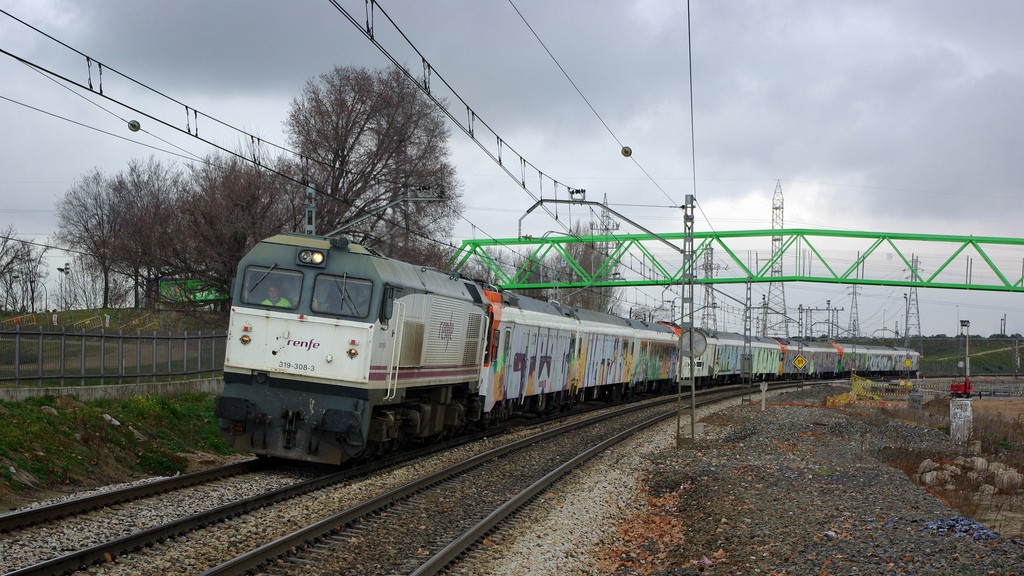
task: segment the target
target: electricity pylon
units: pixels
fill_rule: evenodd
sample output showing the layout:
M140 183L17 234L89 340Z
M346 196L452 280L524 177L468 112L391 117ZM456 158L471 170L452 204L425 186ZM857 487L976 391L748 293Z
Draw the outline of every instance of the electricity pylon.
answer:
M785 299L784 282L770 282L768 293L768 308L765 320L768 334L789 337L789 323ZM783 195L780 181L777 182L772 201L772 231L783 230ZM782 258L778 257L772 264L771 277L783 277L783 265ZM782 235L772 235L772 254L778 256L781 252L783 240Z

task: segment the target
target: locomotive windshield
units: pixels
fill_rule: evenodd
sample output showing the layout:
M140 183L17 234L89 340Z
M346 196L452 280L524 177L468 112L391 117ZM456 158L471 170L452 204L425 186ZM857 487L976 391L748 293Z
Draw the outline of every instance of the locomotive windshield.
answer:
M369 315L372 290L372 281L351 277L347 275L338 276L322 274L317 276L314 287L314 298L311 308L312 312L360 318L365 318Z
M294 309L298 306L299 296L301 290L303 276L301 272L273 267L250 266L246 268L241 294L242 303Z

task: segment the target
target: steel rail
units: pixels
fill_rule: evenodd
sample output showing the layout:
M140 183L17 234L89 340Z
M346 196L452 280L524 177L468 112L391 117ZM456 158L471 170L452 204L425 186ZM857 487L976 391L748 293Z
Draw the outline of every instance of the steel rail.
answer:
M421 576L438 574L488 534L500 523L533 500L542 492L576 468L595 457L612 446L621 442L640 431L669 418L674 415L674 411L667 411L634 426L599 443L574 457L532 484L496 509L480 522L421 565L409 576Z
M201 573L201 576L220 576L245 573L256 569L277 558L303 548L305 544L319 539L361 519L385 510L415 494L502 456L556 436L639 410L675 403L675 397L665 397L652 402L631 404L613 412L590 417L577 422L556 427L485 452L382 494L250 551L222 564ZM723 389L707 390L702 394L709 397L704 402L710 402L750 395L749 387L738 386L723 395ZM676 413L674 409L658 417L667 418Z
M87 512L120 503L169 492L223 478L265 469L270 465L267 461L254 459L211 469L158 480L121 489L22 510L0 515L0 533L6 532Z
M493 511L476 525L464 533L413 571L409 576L432 576L440 573L495 529L500 523L537 498L539 494L547 489L573 470L595 457L604 451L641 431L673 416L677 413L673 410L651 418L600 442L564 463L517 494ZM749 391L739 387L735 391L717 396L705 398L697 405L702 406L729 399L739 398L748 395ZM807 384L794 383L775 387L775 390L799 387Z
M495 428L424 448L394 455L374 462L294 484L166 523L143 531L54 558L47 561L4 573L3 576L31 576L70 573L144 547L154 542L160 541L291 498L364 475L458 445L495 435ZM10 519L19 518L17 522L24 526L30 520L36 523L69 515L77 508L86 511L130 499L124 493L135 491L135 487L116 492L121 495L105 503L105 494L67 502L68 507L61 511L59 503L47 513L38 513L33 509L9 515ZM234 465L146 484L137 488L144 495L152 495L173 490L175 482L184 480L187 484L178 484L177 488L197 484L225 475L223 471L248 465L254 470L269 466L278 460L254 460ZM164 490L154 489L162 485Z
M77 551L40 563L2 574L5 576L36 576L67 573L79 570L92 564L101 563L128 552L142 548L154 542L163 540L294 497L353 479L442 449L454 443L467 442L478 439L481 435L472 435L463 439L397 455L371 463L300 482L186 517L115 540ZM273 465L264 460L253 460L266 467ZM196 473L196 480L190 484L201 483L201 473Z
M19 576L70 573L167 539L291 498L329 486L459 444L469 442L494 433L493 429L436 445L298 483L192 515L118 539L73 552L47 561L8 572L3 576ZM441 474L453 475L480 465L502 453L518 449L570 430L590 425L605 419L654 406L676 402L674 398L666 397L650 402L635 402L609 414L588 417L575 423L562 425L482 454L433 475L434 480L424 479L394 490L243 555L208 571L203 574L229 574L242 572L288 552L291 548L330 532L338 526L367 515L382 507L381 503L389 500L393 502L440 481ZM234 465L155 482L139 487L140 491L155 494L168 491L173 488L158 490L159 486L169 487L183 479L189 486L224 475L224 470L248 466L255 470L268 465L268 461L254 460ZM103 495L99 498L89 497L68 502L74 507L94 510ZM0 518L8 520L21 516L20 522L25 522L35 510L29 510ZM750 389L737 385L735 396L750 395ZM704 390L701 395L721 394L725 389ZM61 518L54 508L49 519ZM125 501L124 494L135 489L130 487L116 501Z

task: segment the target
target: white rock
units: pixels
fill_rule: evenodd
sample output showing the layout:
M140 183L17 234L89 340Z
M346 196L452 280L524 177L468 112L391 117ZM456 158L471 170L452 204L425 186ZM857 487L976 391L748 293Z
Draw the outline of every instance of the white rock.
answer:
M995 485L1000 493L1009 494L1015 492L1024 482L1024 478L1018 471L1010 469L995 473Z

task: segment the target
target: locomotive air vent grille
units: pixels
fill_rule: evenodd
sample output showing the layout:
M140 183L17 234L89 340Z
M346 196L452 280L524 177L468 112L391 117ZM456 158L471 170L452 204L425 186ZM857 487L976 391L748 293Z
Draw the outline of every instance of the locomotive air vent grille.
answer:
M472 365L478 363L480 351L479 349L482 319L482 315L478 314L470 314L468 320L466 332L466 344L462 365Z
M422 357L424 342L424 323L411 321L407 321L403 327L401 355L399 362L399 366L419 366L422 362Z

